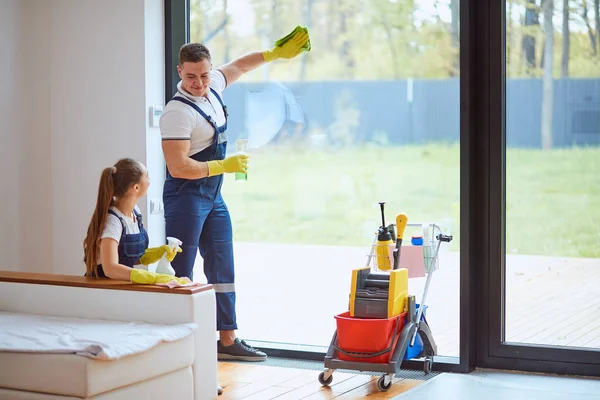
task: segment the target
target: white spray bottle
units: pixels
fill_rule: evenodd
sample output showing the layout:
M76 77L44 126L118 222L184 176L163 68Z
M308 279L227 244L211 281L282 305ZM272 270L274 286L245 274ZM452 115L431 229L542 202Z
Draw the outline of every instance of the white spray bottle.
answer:
M159 261L156 269L156 273L165 274L172 275L170 276L175 276L175 272L172 267L171 264L167 258L166 252ZM172 250L179 249L183 242L178 239L173 237L167 237L168 246Z

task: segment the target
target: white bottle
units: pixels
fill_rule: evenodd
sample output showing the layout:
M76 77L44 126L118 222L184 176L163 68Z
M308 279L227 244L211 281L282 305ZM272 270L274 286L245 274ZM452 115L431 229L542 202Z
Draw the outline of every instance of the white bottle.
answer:
M175 272L172 267L171 264L167 258L165 252L159 261L156 269L156 273L165 274L172 275L170 276L175 276ZM172 237L167 237L168 246L171 250L180 249L182 243L179 239Z

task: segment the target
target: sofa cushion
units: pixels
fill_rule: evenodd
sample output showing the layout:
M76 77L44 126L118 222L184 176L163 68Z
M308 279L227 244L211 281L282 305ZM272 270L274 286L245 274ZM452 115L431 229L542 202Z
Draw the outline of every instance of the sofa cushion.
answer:
M0 364L11 368L0 368L0 387L84 398L125 386L174 371L192 365L194 360L194 336L190 335L182 339L171 342L164 342L144 352L112 361L97 360L82 356L66 354L0 352Z
M162 400L166 399L183 400L194 400L194 395L192 369L191 367L186 367L182 369L131 385L94 396L85 398L91 400ZM5 400L81 400L81 397L76 397L42 393L10 389L0 388L0 399Z

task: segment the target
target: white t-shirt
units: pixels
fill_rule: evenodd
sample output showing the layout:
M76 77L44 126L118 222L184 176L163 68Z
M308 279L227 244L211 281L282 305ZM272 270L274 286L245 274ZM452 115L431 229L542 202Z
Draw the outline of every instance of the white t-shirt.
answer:
M190 140L190 150L187 156L191 156L203 150L211 145L214 139L214 135L215 131L213 127L206 119L190 106L179 101L169 101L164 108L159 124L160 124L161 135L163 140ZM177 96L183 97L193 102L203 111L208 115L212 117L218 126L224 125L226 118L222 107L215 95L209 89L208 98L201 96L193 96L186 92L181 87L181 81L177 86ZM215 90L222 99L222 92L226 87L226 79L223 73L219 70L214 69L210 73L210 83L209 87Z
M111 213L108 213L104 229L101 235L101 239L108 238L114 239L119 244L122 234L123 226L119 218ZM126 230L126 234L135 234L140 233L138 223L134 213L134 218L126 216L115 207L111 207L109 208L124 220ZM134 208L135 212L141 215L141 212L137 205ZM98 259L98 265L102 262Z
M118 242L119 242L122 235L123 226L119 218L111 213L108 213L104 229L101 236L101 239L107 238L111 238ZM118 216L122 218L125 224L126 234L136 234L140 232L137 219L135 217L135 213L133 219L130 217L123 214L115 207L110 207L111 211L115 212ZM141 215L141 212L137 205L134 208L135 212Z

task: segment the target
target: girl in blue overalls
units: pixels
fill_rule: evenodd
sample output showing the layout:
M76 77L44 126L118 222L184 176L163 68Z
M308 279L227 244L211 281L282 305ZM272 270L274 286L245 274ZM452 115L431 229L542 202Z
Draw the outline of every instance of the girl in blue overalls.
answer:
M150 183L146 167L138 161L127 158L118 161L113 167L105 168L102 173L99 185L96 207L91 220L84 243L84 261L86 265L86 276L106 278L129 281L136 283L162 283L176 278L151 273L143 269L133 269L135 265L148 265L158 261L166 251L170 262L175 256L177 250L172 250L166 245L148 249L149 241L148 235L143 225L142 216L136 204L141 197L145 195Z

